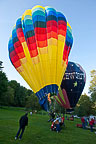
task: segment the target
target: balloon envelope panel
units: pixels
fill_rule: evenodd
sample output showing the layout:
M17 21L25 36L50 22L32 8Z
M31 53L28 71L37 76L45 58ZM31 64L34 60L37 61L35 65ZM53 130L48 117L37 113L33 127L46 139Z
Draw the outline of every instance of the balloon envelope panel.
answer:
M24 79L36 94L39 99L40 104L42 105L45 110L47 110L47 94L49 93L52 95L57 95L58 93L58 88L60 85L62 78L67 66L68 60L68 56L73 42L72 31L71 27L63 14L50 7L49 7L36 6L31 9L25 11L25 12L21 17L17 19L16 24L13 28L12 32L12 36L10 37L8 46L10 59L13 65L19 73Z
M66 90L67 95L70 105L71 108L75 107L77 103L84 88L86 80L86 76L85 72L82 67L78 64L73 62L68 62L68 65L64 76L61 84L61 89L64 90L62 89Z

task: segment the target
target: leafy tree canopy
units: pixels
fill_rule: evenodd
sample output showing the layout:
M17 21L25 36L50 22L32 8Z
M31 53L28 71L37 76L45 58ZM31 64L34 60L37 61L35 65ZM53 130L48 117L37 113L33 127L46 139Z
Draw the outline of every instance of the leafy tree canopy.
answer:
M76 114L79 116L88 116L94 113L92 112L94 111L93 109L94 105L93 102L92 102L90 97L85 94L83 96L82 94L76 108L75 109Z
M91 78L92 80L90 82L89 92L91 93L96 92L96 70L92 70L91 73Z
M4 99L4 95L7 90L8 84L8 80L5 73L1 71L0 72L0 104Z
M1 71L3 67L4 68L2 65L2 63L4 62L0 61L0 69Z

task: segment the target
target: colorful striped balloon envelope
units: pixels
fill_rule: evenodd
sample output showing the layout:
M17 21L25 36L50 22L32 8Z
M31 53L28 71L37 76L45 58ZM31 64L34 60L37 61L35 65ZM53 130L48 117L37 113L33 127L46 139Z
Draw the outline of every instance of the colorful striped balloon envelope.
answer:
M23 78L28 84L39 99L39 102L42 107L46 110L48 110L48 104L47 106L48 101L47 97L50 92L50 95L58 95L58 87L59 89L64 74L68 63L68 56L70 52L73 43L72 30L64 15L60 12L58 12L54 9L50 7L49 7L36 6L31 9L25 11L25 12L21 17L17 19L16 24L13 28L11 37L10 37L8 46L9 52L9 56L10 60L15 68Z

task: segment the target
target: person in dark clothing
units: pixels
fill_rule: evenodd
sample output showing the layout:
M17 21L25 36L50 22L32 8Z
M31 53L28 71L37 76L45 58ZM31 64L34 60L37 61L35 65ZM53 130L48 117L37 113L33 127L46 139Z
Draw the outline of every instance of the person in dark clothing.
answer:
M15 137L15 141L18 137L19 136L19 139L21 139L25 129L25 126L29 125L28 124L28 116L27 118L28 113L27 113L21 117L19 121L19 129ZM21 134L19 133L21 132ZM21 130L22 130L23 131L21 131ZM20 134L20 137L19 135Z

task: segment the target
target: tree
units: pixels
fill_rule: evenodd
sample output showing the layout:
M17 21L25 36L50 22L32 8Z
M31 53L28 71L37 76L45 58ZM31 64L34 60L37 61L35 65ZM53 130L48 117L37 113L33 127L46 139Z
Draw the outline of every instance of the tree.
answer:
M93 93L96 92L96 70L92 70L91 72L91 76L92 80L90 82L89 93Z
M91 95L91 99L94 104L94 111L96 111L96 70L92 70L91 73L91 78L92 80L90 82L89 92Z
M14 104L14 89L9 86L8 86L7 90L4 96L4 105L13 106Z
M49 104L49 110L51 111L55 111L57 113L63 113L64 115L65 111L65 108L60 105L54 98L55 97L51 97L51 104Z
M18 85L15 92L15 99L17 102L18 107L19 106L23 106L24 107L26 103L26 101L25 101L27 96L27 92L25 87Z
M2 68L4 68L2 65L2 63L4 62L0 61L0 70L1 72Z
M18 97L19 97L17 93L18 93L19 88L20 84L19 83L18 84L16 80L12 80L10 81L9 82L9 86L14 89L14 104L15 106L19 106L18 101Z
M93 109L94 105L90 98L90 97L85 94L83 95L81 95L80 99L75 109L75 113L79 116L90 116L88 115L93 114Z
M24 87L19 85L21 84L17 83L17 81L13 80L12 79L9 83L9 86L14 89L14 105L17 106L25 106L27 94L27 89Z
M91 98L94 103L96 103L96 92L94 92L91 94Z
M0 72L0 104L4 104L4 94L6 93L8 86L8 80L5 73L1 71Z
M27 94L29 97L32 93L33 95L33 91L29 89L27 89Z
M20 86L19 82L18 84L16 80L12 80L10 81L9 82L9 86L15 90L16 90L17 86Z
M29 96L27 96L26 107L27 108L31 108L33 110L40 110L41 108L40 104L39 104L37 96L32 92L33 93Z
M60 105L60 104L56 102L55 105L55 112L57 113L61 113L65 114L65 108Z

